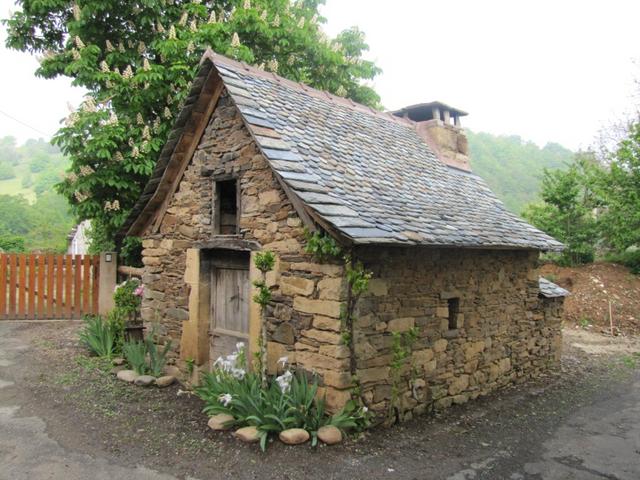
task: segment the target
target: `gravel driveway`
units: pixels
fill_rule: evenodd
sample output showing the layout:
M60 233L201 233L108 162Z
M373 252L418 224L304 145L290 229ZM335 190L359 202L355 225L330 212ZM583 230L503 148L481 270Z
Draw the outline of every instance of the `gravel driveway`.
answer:
M365 437L336 447L287 447L275 441L264 454L254 447L241 444L226 434L217 434L208 430L199 399L178 393L178 387L146 390L125 385L100 370L76 344L77 322L33 323L0 322L0 480L81 479L216 479L220 478L299 479L492 479L523 479L638 480L640 474L640 348L636 340L612 340L582 331L566 330L562 371L537 381L501 391L438 416L425 417L394 428L369 432Z

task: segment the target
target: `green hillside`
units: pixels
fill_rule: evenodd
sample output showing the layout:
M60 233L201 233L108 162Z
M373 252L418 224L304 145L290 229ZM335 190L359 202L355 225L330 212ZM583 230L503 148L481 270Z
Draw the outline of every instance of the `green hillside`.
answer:
M14 251L47 250L63 251L66 247L66 238L75 222L69 211L66 199L54 191L53 186L61 180L65 170L68 166L68 162L58 149L42 139L36 140L29 140L19 147L13 137L0 138L0 250Z
M477 133L467 130L470 154L470 159L473 171L483 178L497 195L512 212L520 214L526 204L537 200L541 176L544 168L561 168L573 158L573 152L556 143L549 143L542 148L538 147L535 143L526 141L518 136L498 136L487 133Z

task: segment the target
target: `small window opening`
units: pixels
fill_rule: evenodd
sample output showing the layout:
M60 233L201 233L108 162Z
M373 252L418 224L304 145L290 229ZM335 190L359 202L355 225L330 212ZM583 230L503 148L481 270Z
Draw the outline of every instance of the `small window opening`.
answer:
M447 300L448 304L448 326L449 330L456 330L458 327L459 305L459 298L451 298Z
M214 233L224 235L230 235L238 233L238 209L237 186L236 180L227 180L225 181L219 181L215 183L215 214Z

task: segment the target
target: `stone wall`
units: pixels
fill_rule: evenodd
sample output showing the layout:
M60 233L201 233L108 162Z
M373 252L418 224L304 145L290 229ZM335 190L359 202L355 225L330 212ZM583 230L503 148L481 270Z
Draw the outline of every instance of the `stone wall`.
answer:
M354 335L357 371L364 400L379 416L385 416L392 393L393 334L417 328L418 338L398 373L398 419L409 419L413 414L468 401L503 385L536 374L559 360L561 301L539 298L535 265L537 254L528 252L369 247L357 250L357 255L374 274L369 294L359 302ZM198 286L198 274L186 272L187 258L206 258L193 252L199 245L212 239L212 185L217 178L238 177L240 192L239 238L255 242L262 249L277 253L276 269L266 276L274 298L267 310L269 372L277 373L277 360L284 355L303 369L320 374L329 409L336 410L351 396L350 348L342 344L340 310L347 295L342 264L319 264L303 251L304 233L301 220L244 126L232 100L223 95L160 225L159 232L143 235L143 253L145 293L142 309L143 318L161 325L161 339L172 339L176 355L180 353L181 338L196 314L200 323L189 331L198 333L200 345L209 321L206 306L195 311L193 290ZM451 299L458 298L456 318L450 319L449 307Z
M339 325L340 303L344 295L342 265L319 264L303 251L304 237L302 222L244 126L236 108L225 93L220 100L200 143L169 206L158 233L148 233L143 236L143 262L145 266L143 281L146 286L142 309L143 318L148 322L158 322L162 329L162 339L172 338L177 355L184 326L190 319L189 300L191 284L185 282L187 250L212 239L212 183L216 178L232 176L239 179L241 213L239 218L240 238L256 242L265 250L271 250L277 254L276 270L266 276L273 293L273 301L267 312L269 370L275 374L277 359L285 355L305 369L323 374L328 402L335 407L348 396L348 351L340 344Z
M448 249L365 248L358 252L366 267L374 273L369 294L360 300L355 327L355 342L357 373L365 401L380 418L386 418L394 387L392 365L394 359L393 332L406 332L415 326L418 336L408 356L397 371L397 408L392 416L401 421L432 409L446 408L454 403L461 404L509 383L536 375L558 361L561 341L561 301L538 298L538 278L535 268L537 253L521 251L491 251ZM456 302L458 314L450 318L449 307L456 308Z

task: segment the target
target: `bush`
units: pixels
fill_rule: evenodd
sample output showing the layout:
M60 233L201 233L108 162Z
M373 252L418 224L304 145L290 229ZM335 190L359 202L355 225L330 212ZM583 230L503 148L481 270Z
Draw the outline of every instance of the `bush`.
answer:
M13 178L15 178L15 172L13 166L8 163L6 163L0 162L0 180L5 180Z
M6 234L0 234L0 252L5 252L20 253L26 251L25 242L24 238L16 235Z
M615 263L619 263L626 266L630 269L632 273L636 274L640 274L640 250L631 249L624 252L620 253L611 254L606 257L606 260Z
M317 398L318 382L316 377L311 383L304 373L294 373L289 368L280 376L268 379L267 385L262 388L260 374L245 371L246 359L244 344L239 343L235 352L225 358L219 358L214 364L214 370L204 375L202 385L196 389L196 393L205 403L204 412L210 415L225 413L234 417L233 426L254 426L259 429L261 449L265 449L269 435L291 428L302 428L310 432L313 446L317 444L317 430L324 425L333 425L341 429L368 427L366 408L361 408L354 402L349 402L345 408L333 416L326 415L325 400ZM286 365L286 358L282 358L282 363Z
M117 347L117 339L120 334L118 325L108 321L104 321L100 316L85 316L85 327L80 333L80 341L90 350L99 357L111 358L116 353Z
M137 279L131 279L123 282L115 287L114 296L115 305L120 315L132 317L136 315L140 306L144 289L143 285Z

